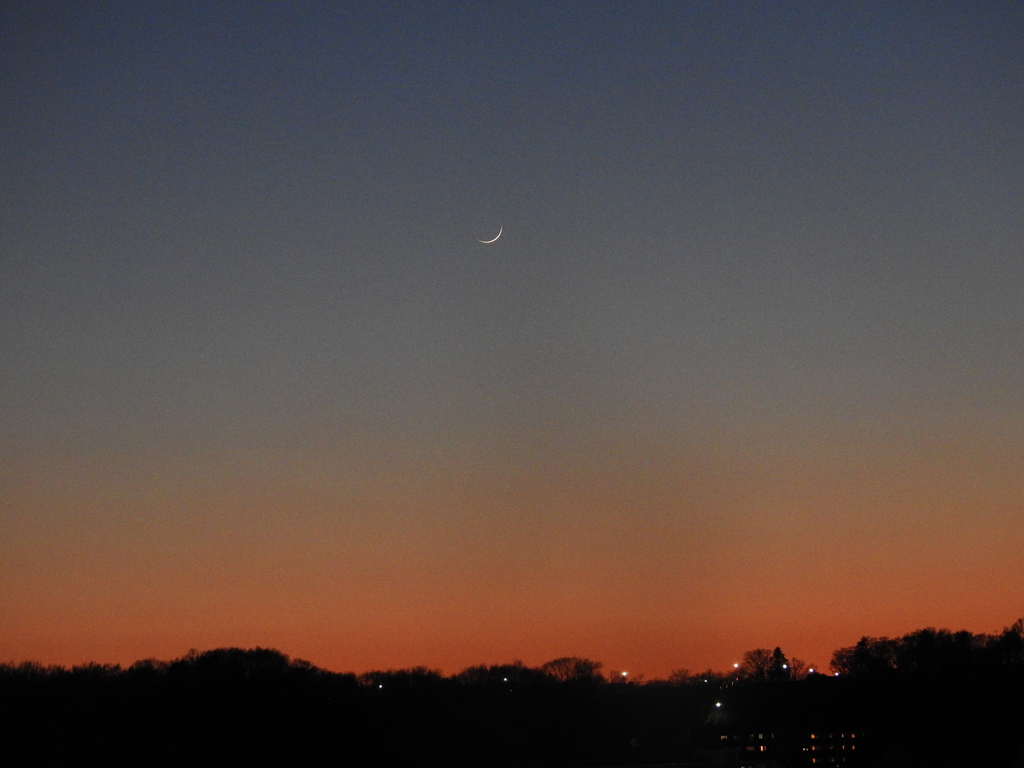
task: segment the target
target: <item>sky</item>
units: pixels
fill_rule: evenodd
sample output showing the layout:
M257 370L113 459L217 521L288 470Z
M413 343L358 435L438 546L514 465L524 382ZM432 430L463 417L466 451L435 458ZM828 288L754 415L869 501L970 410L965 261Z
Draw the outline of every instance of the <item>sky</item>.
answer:
M819 665L863 635L895 635L930 626L996 633L1024 613L1024 6L1010 2L593 2L183 3L9 2L0 7L0 645L0 661L128 663L224 646L271 647L339 672L427 665L450 674L470 665L584 656L650 679L678 669L725 669L751 648L770 647Z

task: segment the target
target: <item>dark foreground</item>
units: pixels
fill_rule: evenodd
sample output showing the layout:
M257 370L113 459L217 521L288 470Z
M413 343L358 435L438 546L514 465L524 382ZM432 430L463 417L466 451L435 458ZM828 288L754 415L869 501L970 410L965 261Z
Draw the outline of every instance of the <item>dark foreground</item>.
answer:
M0 765L64 766L321 765L581 766L664 764L758 766L848 765L877 766L996 766L1024 768L1024 676L1016 664L920 675L890 673L759 681L695 677L678 683L610 684L596 673L600 666L578 659L559 670L529 668L520 664L472 668L450 678L424 669L354 675L330 673L271 650L219 649L169 662L141 662L127 669L92 665L69 670L28 664L0 666Z

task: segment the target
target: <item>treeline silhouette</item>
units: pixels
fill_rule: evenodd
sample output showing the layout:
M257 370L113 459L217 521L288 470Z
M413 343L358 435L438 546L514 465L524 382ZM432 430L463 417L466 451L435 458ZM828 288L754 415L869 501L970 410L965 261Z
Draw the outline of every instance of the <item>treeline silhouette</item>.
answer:
M854 708L867 731L877 733L875 749L889 760L918 765L1008 766L1024 768L1024 620L1019 620L998 635L973 634L965 631L922 629L897 638L863 638L853 646L836 650L831 663L833 671L841 676L837 692L847 708Z
M626 683L620 674L605 676L600 662L569 656L533 668L520 663L471 667L449 677L425 667L354 674L330 672L271 649L224 648L188 654L172 661L144 660L127 667L93 664L67 668L29 663L0 665L0 765L204 765L208 764L467 765L604 765L652 762L739 763L735 754L723 752L720 740L734 732L769 729L792 734L835 726L863 733L862 765L1024 765L1014 753L1024 746L1024 619L994 636L925 628L896 639L867 637L834 653L831 674L786 657L780 648L750 650L735 669L722 673L677 671L668 679ZM779 753L775 765L803 764L800 757Z
M897 638L879 638L863 637L853 646L841 648L834 652L831 664L833 671L848 676L869 677L982 674L1021 669L1024 664L1024 619L1020 619L998 635L974 634L967 631L952 632L948 630L922 629Z
M171 662L144 660L129 667L89 664L69 669L28 663L0 665L0 720L5 735L0 744L0 764L75 765L84 762L108 765L284 764L407 765L440 762L451 765L505 765L621 759L636 754L679 753L689 747L715 695L717 685L609 685L601 675L601 663L573 657L557 659L535 669L520 663L471 667L450 677L423 667L356 674L329 672L275 650L226 648L193 652Z
M831 744L834 736L858 735L856 754L842 755L846 764L873 766L972 766L1024 768L1024 618L995 635L927 628L896 638L863 637L855 645L835 650L828 674L789 664L780 649L748 651L734 677L723 685L706 732L727 742L737 734L770 732L796 745L782 764L809 764L799 750L808 748L811 733Z

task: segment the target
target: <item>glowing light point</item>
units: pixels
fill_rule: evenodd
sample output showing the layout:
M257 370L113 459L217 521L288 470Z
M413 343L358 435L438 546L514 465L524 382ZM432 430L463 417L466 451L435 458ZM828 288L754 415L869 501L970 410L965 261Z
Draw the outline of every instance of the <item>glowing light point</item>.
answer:
M716 702L715 706L717 707L715 708L720 708L722 706L721 703L722 702Z

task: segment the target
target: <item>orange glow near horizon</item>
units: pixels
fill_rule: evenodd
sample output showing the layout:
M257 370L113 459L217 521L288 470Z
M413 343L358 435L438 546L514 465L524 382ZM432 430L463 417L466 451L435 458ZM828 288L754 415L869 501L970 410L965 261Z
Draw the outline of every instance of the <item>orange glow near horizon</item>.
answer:
M866 635L896 636L928 625L995 633L1018 617L1019 568L1014 536L1021 483L1005 481L1017 456L981 454L970 468L964 458L927 450L904 456L901 472L884 471L885 454L843 463L819 452L790 469L756 462L695 462L657 457L631 448L566 463L471 466L461 475L431 474L422 466L393 481L384 476L365 481L359 493L332 492L294 482L202 476L136 479L128 488L94 482L101 471L91 466L92 487L77 486L70 475L45 477L41 463L33 484L8 484L7 503L20 512L21 528L7 533L21 548L7 548L9 594L3 659L73 664L91 661L128 664L140 658L174 658L193 648L264 646L339 672L422 665L452 673L470 665L522 660L532 666L563 655L586 656L651 679L678 668L727 670L749 648L781 646L787 654L825 668L833 650Z

